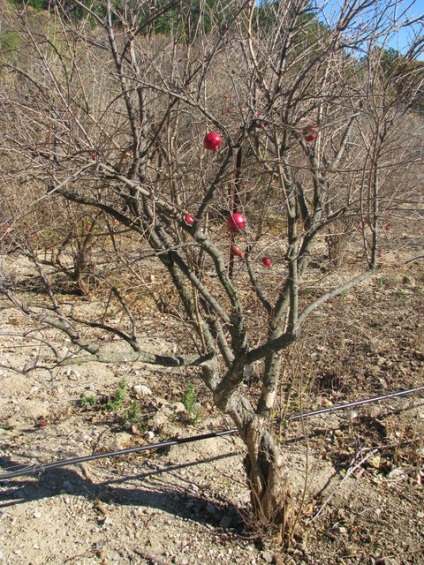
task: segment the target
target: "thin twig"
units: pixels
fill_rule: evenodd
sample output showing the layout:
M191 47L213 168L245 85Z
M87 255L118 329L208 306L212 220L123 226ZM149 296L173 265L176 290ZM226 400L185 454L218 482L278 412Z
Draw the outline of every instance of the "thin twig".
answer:
M346 474L340 482L339 487L356 471L369 459L378 452L378 448L373 449L364 457L357 463L354 466L353 464L357 458L358 454L360 454L365 450L361 449L352 461L351 465L347 471ZM315 521L320 515L327 506L335 494L337 490L336 488L321 506L318 512L311 518L311 522Z

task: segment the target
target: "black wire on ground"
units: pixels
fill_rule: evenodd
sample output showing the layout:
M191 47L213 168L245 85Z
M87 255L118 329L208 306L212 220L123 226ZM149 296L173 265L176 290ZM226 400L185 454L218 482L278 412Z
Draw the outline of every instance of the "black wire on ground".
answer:
M327 408L320 409L303 414L299 414L291 417L290 420L295 421L301 420L307 417L310 417L326 413L333 412L363 405L377 402L383 400L394 398L401 396L403 396L424 390L424 386L420 386L412 389L390 393L383 395L371 398L356 401L339 405L326 407Z
M39 475L44 472L51 469L92 461L104 458L157 449L161 449L183 444L229 435L233 435L237 433L237 429L229 429L220 431L166 441L158 443L130 448L98 454L68 459L42 465L36 465L30 466L0 475L0 482L25 475ZM291 416L289 421L297 421L322 414L334 412L380 401L407 395L424 390L424 386L414 388L397 392L329 407Z

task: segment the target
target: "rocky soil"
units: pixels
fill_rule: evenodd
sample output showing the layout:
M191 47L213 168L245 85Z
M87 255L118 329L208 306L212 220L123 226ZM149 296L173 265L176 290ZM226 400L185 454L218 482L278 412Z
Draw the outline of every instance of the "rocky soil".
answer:
M423 306L424 271L421 259L402 265L394 258L372 279L312 318L287 362L285 376L300 374L294 391L282 386L281 399L291 397L289 406L282 400L276 415L276 432L280 435L292 479L297 523L290 546L282 548L262 525L252 520L243 470L243 446L236 434L46 470L41 465L59 460L139 446L231 428L231 424L215 411L207 392L194 374L187 370L155 369L139 363L130 366L90 364L50 369L51 353L25 318L4 299L0 300L0 564L184 564L380 564L424 564L424 398L422 393L307 418L282 429L278 419L281 414L293 414L424 385ZM158 316L145 328L147 348L172 351L176 343L169 320ZM23 277L29 268L24 258L2 257L2 271ZM2 481L2 474L36 464L38 472ZM96 303L73 297L84 308L96 308ZM64 347L53 331L49 337L56 348ZM245 386L255 387L255 372ZM112 341L104 346L119 347Z

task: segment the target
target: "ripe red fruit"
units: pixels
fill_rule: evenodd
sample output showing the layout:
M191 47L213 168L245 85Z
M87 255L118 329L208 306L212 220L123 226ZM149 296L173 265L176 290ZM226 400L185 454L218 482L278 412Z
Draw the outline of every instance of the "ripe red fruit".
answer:
M315 140L317 136L317 130L316 126L309 125L304 128L303 131L304 138L306 142L311 142Z
M185 222L188 226L193 226L195 222L195 218L190 214L185 214L183 217L183 218Z
M85 229L88 233L91 229L91 226L92 225L88 224L85 226Z
M268 124L268 122L266 120L256 121L256 128L266 127ZM262 119L259 113L259 112L256 112L256 118Z
M236 246L237 245L232 245L230 250L232 255L237 256L242 259L244 258L243 252L240 247Z
M212 133L207 134L204 139L204 145L205 149L212 151L217 152L222 143L222 139L221 135L215 132L210 132Z
M45 420L39 420L38 424L40 428L41 427L46 427L47 424Z
M227 221L228 227L230 231L238 231L244 229L244 228L246 224L246 220L243 214L239 213L233 213L228 219Z
M265 256L266 257L263 257L261 261L262 261L262 264L266 267L270 267L271 265L271 260L270 258Z

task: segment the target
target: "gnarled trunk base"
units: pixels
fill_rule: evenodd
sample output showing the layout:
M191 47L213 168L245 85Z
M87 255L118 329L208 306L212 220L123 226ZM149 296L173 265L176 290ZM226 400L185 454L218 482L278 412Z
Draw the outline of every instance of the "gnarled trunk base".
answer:
M264 419L257 416L250 421L245 427L243 437L248 450L245 460L245 466L251 489L252 506L256 516L261 522L271 527L275 526L278 530L281 541L286 540L291 535L293 523L291 494L288 475L280 449Z

